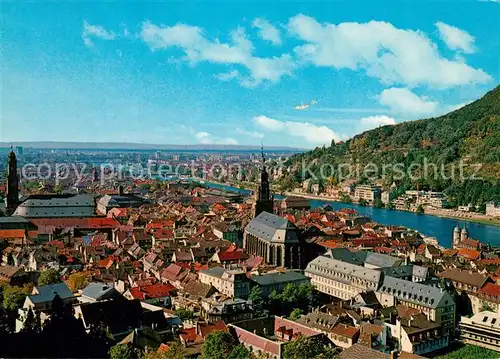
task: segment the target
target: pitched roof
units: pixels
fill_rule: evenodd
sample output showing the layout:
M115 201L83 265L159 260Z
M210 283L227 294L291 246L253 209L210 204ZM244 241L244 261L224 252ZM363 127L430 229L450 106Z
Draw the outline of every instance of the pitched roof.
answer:
M380 271L362 267L362 266L353 264L332 258L328 256L323 255L317 257L307 265L306 272L317 272L316 267L322 268L326 268L344 274L351 275L351 276L378 283L380 281L381 273ZM325 275L324 273L320 273L321 277Z
M28 295L30 299L34 304L38 303L51 302L57 294L61 299L68 299L74 296L72 292L65 283L56 283L58 284L53 284L42 286L37 286L34 290L37 294Z
M130 292L133 298L136 299L143 300L156 298L160 298L164 297L169 296L176 290L174 286L170 284L161 284L157 283L159 284L155 284L144 286L134 287L130 288Z
M469 271L456 268L449 268L438 274L439 277L445 278L454 281L481 288L487 281L488 277L476 272Z
M449 305L455 302L447 292L435 287L419 283L417 283L397 278L385 276L379 291L387 293L401 300L413 303L415 303L428 308L436 308L441 305Z
M339 355L339 359L358 359L362 358L377 359L389 359L390 357L389 355L356 343L350 347L343 350Z
M245 232L249 233L257 237L267 241L279 240L281 242L294 242L298 241L297 228L293 223L286 219L277 215L266 212L262 212L249 223L245 228ZM286 230L285 238L275 238L275 235L278 230Z

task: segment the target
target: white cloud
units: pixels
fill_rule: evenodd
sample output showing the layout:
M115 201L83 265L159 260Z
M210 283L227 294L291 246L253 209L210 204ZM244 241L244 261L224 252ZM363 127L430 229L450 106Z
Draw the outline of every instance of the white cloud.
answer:
M447 24L442 22L436 22L435 25L438 29L440 37L451 50L457 50L462 51L465 53L474 53L476 50L475 45L474 47L475 38L467 32L456 27Z
M237 128L236 129L236 133L240 134L241 135L253 138L262 139L266 136L262 133L255 131L249 131L239 127Z
M300 104L302 105L298 105L293 108L296 110L306 110L311 106L308 104Z
M481 69L476 69L469 66L464 61L449 60L441 56L436 45L422 32L397 28L388 22L372 21L366 23L346 22L338 24L322 23L317 22L314 18L300 14L289 19L288 26L289 32L307 43L294 48L294 52L301 60L303 64L311 64L322 67L331 67L337 69L364 70L369 76L380 79L383 83L394 84L405 84L409 86L427 85L440 88L444 88L473 83L485 83L491 81L491 77Z
M233 70L228 72L216 74L215 73L214 77L224 82L229 81L235 78L239 75L239 72L237 70Z
M113 32L109 31L98 25L93 25L89 24L85 19L83 22L83 30L81 35L85 45L89 47L93 46L92 38L98 38L104 40L113 40L117 37Z
M413 116L415 117L435 114L439 107L439 102L429 100L424 97L420 97L408 89L406 88L390 88L382 91L379 97L379 102L383 105L389 107L392 113L401 114L408 116Z
M154 50L165 50L171 47L181 48L185 55L184 59L193 65L203 61L220 64L227 64L240 65L246 67L251 75L240 80L244 86L252 87L258 85L264 81L276 82L286 75L290 75L295 66L291 56L285 53L278 57L261 58L253 55L253 44L247 37L245 30L241 27L231 32L231 43L224 43L217 39L209 40L201 28L180 23L173 26L158 26L146 21L141 27L140 38Z
M374 128L387 125L395 125L396 123L395 119L384 115L375 115L377 116L373 116L362 118L360 121L361 126L363 130L373 129Z
M262 115L255 117L254 118L255 123L265 129L276 132L283 132L288 135L296 137L300 137L312 144L330 144L332 140L339 141L345 137L336 133L326 126L318 126L308 122L281 121Z
M281 45L282 43L280 32L278 28L277 28L265 19L257 18L253 21L252 26L259 29L259 36L263 39L272 43L275 45Z
M214 136L207 132L202 132L204 131L195 133L195 136L199 143L204 144L215 144L234 145L238 145L238 141L233 138L229 137L223 138Z

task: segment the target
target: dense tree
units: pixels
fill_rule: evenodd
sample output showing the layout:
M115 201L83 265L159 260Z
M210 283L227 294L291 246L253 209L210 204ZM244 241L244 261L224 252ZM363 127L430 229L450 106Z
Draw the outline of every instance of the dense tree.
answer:
M184 347L180 341L176 340L168 345L169 346L168 350L164 351L156 351L147 347L140 359L184 359Z
M126 344L116 344L110 348L109 353L111 359L132 359L137 357L134 352L133 348Z
M436 359L479 359L477 358L486 359L498 359L498 352L486 349L478 346L470 345L465 345L458 348L454 347L448 347L452 350L450 353L440 356L436 357Z
M298 335L296 339L287 343L284 347L283 355L283 359L301 359L305 358L312 359L329 359L334 358L336 353L334 349L321 343L317 337L306 337L302 335Z
M74 292L75 292L86 287L88 283L87 277L86 277L84 273L80 272L75 272L68 277L67 283L69 288Z
M334 143L329 148L320 148L293 156L286 163L291 169L279 182L284 190L290 190L298 185L313 174L319 176L321 167L325 165L336 167L340 165L346 170L341 172L337 167L335 175L340 182L347 179L356 179L358 183L366 181L366 177L358 176L359 172L351 170L355 165L362 169L369 163L377 167L376 178L390 179L385 182L389 185L395 181L399 195L408 189L443 191L451 198L451 207L472 204L484 212L485 204L491 201L500 202L500 180L498 176L500 169L500 87L497 87L478 100L462 108L437 118L406 122L393 126L384 126L359 134L344 142ZM385 170L380 171L383 165Z
M58 283L61 282L60 276L58 271L55 269L47 269L43 271L39 274L38 281L38 285L40 286Z
M255 310L259 312L261 312L263 308L264 301L262 289L258 286L254 286L251 290L248 299L251 300Z
M3 307L7 310L16 311L23 306L26 296L31 293L30 287L26 286L23 287L6 285L3 290Z
M296 308L290 313L290 320L291 320L295 321L300 318L300 317L303 313L302 309Z
M270 294L268 306L269 306L270 312L288 316L295 309L299 309L303 312L308 312L314 305L315 298L312 285L304 283L299 285L287 284L281 293L274 291Z
M179 317L182 321L191 320L195 318L195 314L193 311L182 308L178 308L180 309L175 310L175 315Z
M232 359L251 359L251 354L243 345L238 345L233 337L227 331L214 331L208 335L202 347L201 359L221 359L225 358Z

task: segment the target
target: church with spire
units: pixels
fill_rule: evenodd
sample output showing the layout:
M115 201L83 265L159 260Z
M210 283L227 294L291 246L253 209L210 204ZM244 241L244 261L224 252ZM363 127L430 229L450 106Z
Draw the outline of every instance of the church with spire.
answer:
M11 150L8 157L7 187L6 194L6 207L7 215L12 215L16 209L19 203L19 177L17 171L17 158L11 146Z
M260 176L257 189L255 193L254 218L263 212L274 213L274 200L270 190L269 175L266 168L265 163L265 158L262 146L261 148L261 161Z

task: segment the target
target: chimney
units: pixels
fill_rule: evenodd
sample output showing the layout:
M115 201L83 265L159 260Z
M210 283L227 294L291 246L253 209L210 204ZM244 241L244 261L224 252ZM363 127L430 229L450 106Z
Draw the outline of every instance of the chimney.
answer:
M390 354L390 359L397 359L398 355L398 352L396 351L392 351Z
M118 194L121 196L124 194L123 187L124 186L120 185L118 187Z

